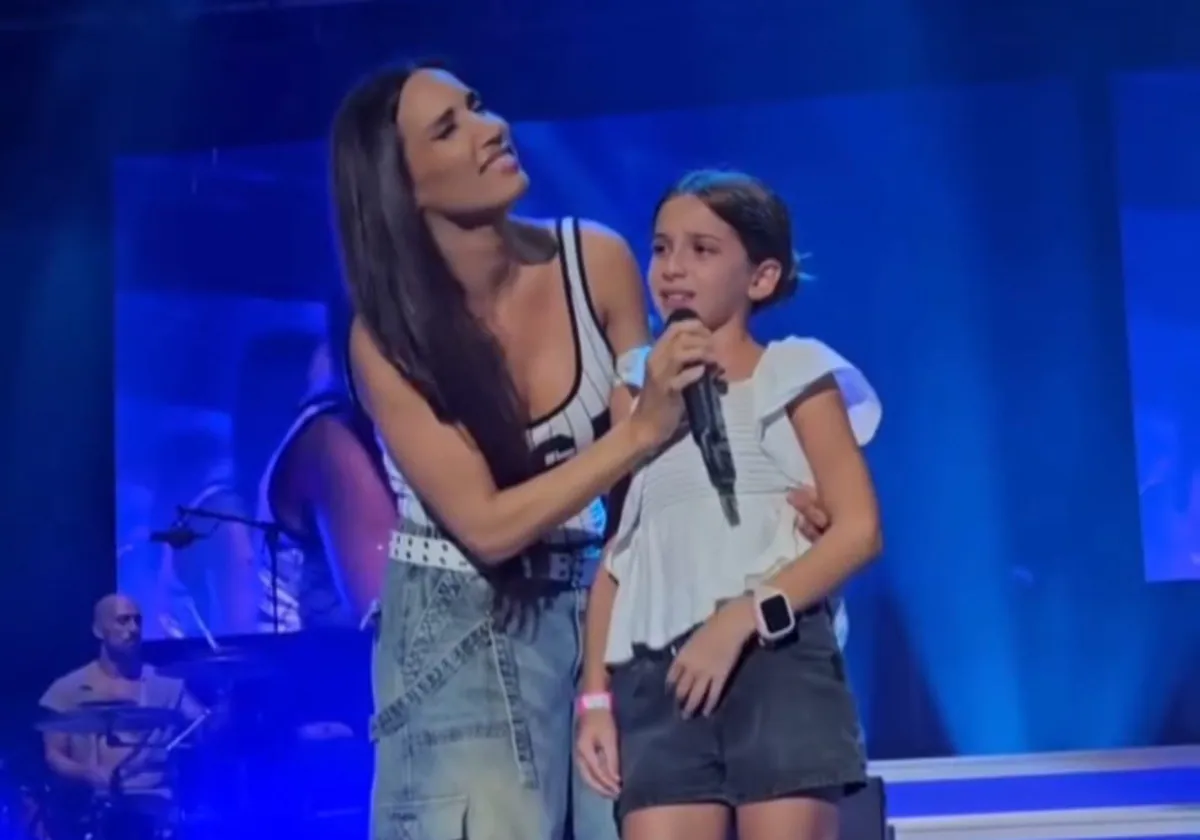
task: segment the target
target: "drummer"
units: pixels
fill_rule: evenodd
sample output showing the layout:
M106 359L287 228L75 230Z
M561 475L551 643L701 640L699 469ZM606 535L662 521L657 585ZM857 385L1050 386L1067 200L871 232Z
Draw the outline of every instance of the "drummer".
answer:
M40 705L50 712L65 715L81 713L98 704L129 703L137 706L173 710L179 713L179 728L204 716L204 708L186 691L183 681L161 675L142 659L142 614L137 604L128 597L114 594L102 598L94 607L93 632L99 642L98 658L54 681L40 699ZM147 732L120 732L101 734L73 734L47 730L44 734L45 757L51 771L65 781L85 784L101 795L111 792L170 797L172 793L167 773L167 745L178 729L163 728Z

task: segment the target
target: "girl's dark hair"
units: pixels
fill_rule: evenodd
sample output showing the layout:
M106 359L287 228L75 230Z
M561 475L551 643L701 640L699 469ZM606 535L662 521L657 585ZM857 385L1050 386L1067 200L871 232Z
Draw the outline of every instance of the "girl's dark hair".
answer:
M711 169L688 172L668 190L656 206L655 219L667 201L679 196L690 195L699 199L717 216L735 231L751 262L757 266L767 260L776 260L781 266L780 280L772 294L767 298L754 304L753 310L757 311L791 297L796 291L800 278L800 259L793 247L791 218L787 205L771 188L757 178L740 172Z
M487 463L498 488L512 487L533 477L538 472L526 435L526 413L495 338L469 310L465 293L433 239L416 201L397 126L397 111L403 87L416 71L437 65L421 64L376 74L355 87L342 102L334 121L332 135L332 189L343 269L351 303L382 353L421 395L441 422L464 426ZM528 599L521 592L521 563L509 563L486 571L496 591L498 609L508 617Z

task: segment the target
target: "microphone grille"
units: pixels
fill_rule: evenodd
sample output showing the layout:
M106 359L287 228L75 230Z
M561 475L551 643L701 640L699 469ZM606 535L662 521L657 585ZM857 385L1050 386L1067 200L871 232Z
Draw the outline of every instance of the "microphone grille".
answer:
M667 323L672 324L688 320L695 320L699 317L694 310L685 307L673 310L667 318Z

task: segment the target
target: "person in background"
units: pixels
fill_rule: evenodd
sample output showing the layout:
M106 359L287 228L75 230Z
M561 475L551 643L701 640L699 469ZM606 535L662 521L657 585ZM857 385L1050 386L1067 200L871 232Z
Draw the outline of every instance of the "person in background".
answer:
M387 481L372 426L349 393L345 356L349 318L342 298L327 303L327 338L312 350L305 385L292 396L291 416L260 477L257 496L258 519L279 526L278 587L273 587L269 568L260 563L262 593L257 620L261 630L273 631L289 632L304 629L359 626L380 593L389 537L396 520L395 501Z
M253 631L255 548L251 529L241 523L186 516L184 521L198 538L182 546L162 545L161 574L150 612L155 615L155 636L182 637L220 636L247 633ZM180 521L177 508L201 509L220 515L246 517L246 506L234 483L225 441L214 432L198 428L170 435L161 443L156 460L158 479L155 489L155 521L160 530Z
M44 735L45 760L51 772L64 783L88 789L94 797L107 798L119 793L122 802L145 800L169 801L174 795L168 770L167 745L181 727L203 718L207 712L186 690L183 681L160 675L154 667L142 661L143 616L137 604L126 596L115 594L102 598L94 607L92 631L99 644L97 658L55 680L46 690L38 703L45 711L62 716L99 702L124 702L141 707L168 709L178 712L179 726L144 733L74 734L48 729ZM136 815L160 813L160 809L137 808L128 815L133 823L141 825ZM141 826L139 834L121 836L149 837L154 826Z

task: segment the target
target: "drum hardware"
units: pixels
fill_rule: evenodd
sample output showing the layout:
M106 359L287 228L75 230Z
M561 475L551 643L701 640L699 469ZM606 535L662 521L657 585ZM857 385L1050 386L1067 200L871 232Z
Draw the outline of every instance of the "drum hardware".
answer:
M218 690L231 688L233 684L270 677L272 671L260 658L234 648L221 647L213 641L208 649L197 655L161 667L158 672L165 676L181 679L190 684L197 683L211 686Z
M104 735L111 745L133 746L137 743L120 745L118 733L146 733L175 726L182 722L182 717L177 710L139 706L131 701L93 701L82 705L76 710L48 715L35 723L35 729L44 733L56 733L76 735Z
M177 509L178 519L168 532L184 539L183 546L209 535L195 532L188 524L190 519L206 520L218 525L222 523L238 524L262 533L269 560L269 573L271 597L272 623L272 633L281 634L281 624L279 610L279 559L282 549L283 530L277 523L255 519L210 509L179 505Z
M129 700L88 702L69 712L48 714L34 724L38 732L103 738L108 747L126 747L134 749L114 766L109 789L58 816L66 828L50 836L52 840L172 840L188 829L194 815L203 823L221 815L198 800L191 809L180 803L179 796L187 793L173 780L166 784L171 796L126 790L122 784L132 763L145 754L137 748L148 747L163 755L164 772L169 779L177 774L181 756L200 743L195 738L207 725L223 719L235 684L269 673L256 658L234 649L221 648L214 643L200 655L163 667L161 674L212 685L219 700L189 722L179 710L140 706ZM152 735L163 732L174 733L165 743L149 743ZM238 767L237 777L245 775L245 768Z
M144 744L155 752L122 757L113 771L110 787L93 796L82 786L56 782L38 802L47 831L39 840L177 840L189 836L230 836L225 832L264 818L260 809L272 800L276 778L273 769L258 773L259 762L272 769L281 758L290 763L295 758L283 751L296 744L297 732L276 716L271 700L278 692L269 679L279 675L282 665L240 645L226 647L214 641L187 655L168 656L156 673L184 681L208 707L195 718L185 717L179 710L140 706L130 701L93 701L70 712L47 714L35 723L37 732L96 737L110 747L137 747ZM154 765L146 769L165 773L164 782L152 781L158 795L140 792L135 777L140 775L141 758ZM344 740L344 732L323 728L305 735Z

